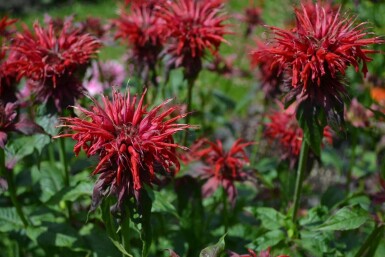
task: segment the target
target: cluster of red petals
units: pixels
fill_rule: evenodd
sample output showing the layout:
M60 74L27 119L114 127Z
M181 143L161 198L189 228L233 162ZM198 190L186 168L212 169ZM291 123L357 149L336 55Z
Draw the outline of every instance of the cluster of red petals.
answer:
M179 172L179 161L176 155L176 148L186 148L173 142L173 134L191 127L186 124L176 124L178 120L186 116L181 114L167 120L168 116L178 110L179 106L165 107L172 99L164 102L150 110L143 106L144 94L137 102L137 96L131 97L129 93L125 96L117 92L113 92L112 102L106 97L102 96L103 106L95 101L91 111L77 106L78 111L84 114L85 118L63 118L64 126L70 129L74 133L61 135L58 137L72 137L77 142L73 149L76 155L83 149L88 156L98 156L100 160L92 174L100 174L94 190L94 199L97 203L104 190L117 195L119 205L125 196L132 196L145 184L150 185L157 182L157 175L175 172Z
M282 151L282 159L289 159L293 166L296 162L299 155L302 143L303 137L303 131L300 127L295 117L295 107L291 105L288 109L284 110L282 104L279 111L276 111L269 116L270 122L266 124L266 129L265 134L268 139L272 141L278 142L279 147ZM323 132L325 141L329 144L332 144L332 134L329 126L325 127Z
M261 251L259 254L254 251L250 249L248 249L249 254L245 254L241 255L235 253L231 253L230 257L273 257L270 253L270 249L269 249L265 251ZM276 257L289 257L291 256L285 255L280 255Z
M16 19L10 19L9 17L5 16L4 17L0 19L0 37L7 37L12 32L8 31L8 27L13 24L18 20Z
M226 41L223 36L229 33L227 26L223 24L227 17L221 13L223 4L223 0L209 0L205 1L195 0L178 0L174 1L168 1L160 6L159 15L164 21L165 30L171 39L168 45L167 52L173 57L169 63L178 67L182 66L188 69L193 69L193 66L200 66L200 59L204 56L206 49L215 55L221 43ZM189 72L196 76L192 70Z
M221 141L212 142L206 139L201 139L194 144L191 148L190 159L189 161L200 160L204 165L201 170L196 170L198 176L207 180L202 190L205 197L211 195L221 184L226 191L231 202L234 202L236 195L236 191L234 183L236 181L244 181L249 177L247 173L242 170L245 165L249 163L249 160L245 151L245 148L254 143L250 142L245 142L241 139L236 140L227 152L224 148Z
M115 26L116 24L117 30L116 37L126 40L128 44L134 47L143 47L147 45L155 46L163 42L164 36L162 25L162 20L158 17L153 9L149 8L145 5L133 5L128 12L123 8L120 9L120 17L114 21Z
M48 28L44 28L37 23L34 24L32 31L25 27L23 32L16 33L12 46L9 48L18 56L17 60L13 62L13 66L17 69L18 78L25 77L31 80L34 87L39 100L44 102L52 96L58 96L53 99L58 110L67 107L68 103L72 104L82 90L81 83L74 83L79 86L73 91L73 86L69 87L67 83L77 80L75 74L82 70L88 64L90 59L96 54L101 45L99 41L94 37L88 34L80 33L78 29L74 29L71 22L68 21L63 23L63 27L60 31L56 31L53 23L48 23ZM72 96L69 99L65 98L68 93Z
M9 36L14 32L9 30L9 27L17 21L16 19L10 19L6 16L0 20L0 99L3 103L12 102L16 100L16 96L15 92L16 88L14 84L15 84L16 80L16 72L15 67L8 64L14 59L15 55L11 54L7 51L7 47L9 42Z
M278 65L276 65L275 61L272 55L267 54L260 56L259 52L267 49L267 47L262 41L256 41L257 49L251 53L250 58L251 67L253 68L257 67L259 71L258 75L260 79L261 87L267 97L271 98L275 98L279 94L281 93L280 85L283 83L283 74L281 73Z
M163 22L158 16L156 11L151 6L151 8L146 4L137 4L130 6L129 13L125 8L121 8L120 13L120 17L114 21L117 30L116 34L116 38L121 38L129 45L132 47L132 58L140 65L145 65L154 66L157 60L158 55L162 49L165 37Z
M340 75L344 75L347 67L351 65L358 71L360 62L362 62L362 72L366 75L367 71L367 67L366 63L372 60L368 55L377 51L364 48L372 44L382 43L385 42L377 37L367 38L368 32L364 31L366 23L361 23L355 26L354 18L343 18L339 10L335 10L329 6L326 9L319 4L306 3L299 9L295 9L296 21L296 26L290 30L286 30L275 27L269 27L275 36L271 45L255 54L261 56L267 55L274 59L274 65L278 65L280 73L286 70L290 74L291 80L291 87L295 89L293 94L298 95L303 99L307 98L321 106L326 105L331 103L324 104L324 99L335 96L331 104L339 102L345 93L345 89L343 85L340 81Z
M244 13L239 15L237 15L239 20L245 23L247 26L245 33L245 36L248 37L252 32L255 27L263 23L262 18L262 8L261 8L257 6L253 3L253 0L250 0L250 2L249 6L244 9Z
M74 73L77 68L82 65L88 63L90 59L96 54L101 45L97 39L87 34L81 34L76 30L72 29L71 23L65 23L62 30L56 35L53 24L49 24L48 28L43 28L36 22L33 27L34 33L26 28L23 33L17 33L15 37L14 42L11 49L19 54L20 60L16 63L19 67L19 76L25 76L34 80L40 80L51 79L54 84L59 77L65 73L70 74Z

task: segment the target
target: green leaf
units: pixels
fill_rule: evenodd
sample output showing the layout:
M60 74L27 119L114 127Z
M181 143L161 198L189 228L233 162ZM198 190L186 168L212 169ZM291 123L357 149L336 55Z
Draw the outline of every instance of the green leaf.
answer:
M350 230L358 228L371 218L368 212L357 205L352 207L344 207L338 211L332 216L323 224L317 228L317 230L326 231L333 231Z
M51 165L51 163L44 161L46 162L42 162L39 170L36 166L32 167L31 172L36 173L40 173L40 177L39 182L42 193L40 197L41 202L46 202L64 187L61 166L58 162L57 165Z
M151 195L150 193L149 195L153 203L152 206L152 211L155 212L159 212L168 213L173 215L177 218L179 219L179 216L175 207L171 203L170 194L160 192L156 191L152 191Z
M32 154L36 150L40 154L45 146L51 142L50 136L43 134L37 134L32 136L20 136L8 142L6 146L6 155L7 153L6 159L10 162L16 163L21 160L26 156Z
M64 223L50 222L45 222L44 224L37 227L33 227L31 226L26 229L26 233L29 238L37 244L41 246L46 246L51 247L51 246L67 248L73 251L88 251L82 239L78 233L78 231L73 228L68 224Z
M213 92L213 96L217 98L219 101L225 105L227 110L232 110L234 109L236 105L235 101L226 95L221 92L222 91L214 90Z
M276 210L272 208L266 207L262 207L254 208L256 207L251 207L249 208L248 208L255 216L261 220L262 224L263 227L269 230L274 230L279 229L284 226L285 216Z
M271 230L273 231L269 231L261 236L258 237L253 243L256 247L257 250L265 250L276 245L282 241L286 239L287 236L283 231L279 230Z
M76 186L72 186L63 188L51 197L46 203L49 205L54 205L58 204L62 201L68 201L73 202L83 196L90 196L93 189L93 184L84 182L79 182Z
M215 245L209 246L205 248L201 251L199 256L202 257L217 257L221 256L222 252L223 254L225 250L225 239L226 235L227 234L223 235Z
M117 226L114 221L111 213L110 208L112 201L109 197L105 197L107 198L104 198L101 204L102 216L103 221L105 224L105 228L106 226L107 233L111 241L116 247L120 252L128 256L132 257L125 249L123 245L120 243L120 239L117 232Z
M11 207L7 208L5 207L1 207L0 210L0 232L7 232L20 229L24 227L22 222L17 214L16 209L17 208Z
M59 123L58 117L55 113L55 115L50 114L52 115L48 115L38 116L36 119L36 123L42 127L46 133L47 133L52 136L57 135L59 131L58 127L57 126Z

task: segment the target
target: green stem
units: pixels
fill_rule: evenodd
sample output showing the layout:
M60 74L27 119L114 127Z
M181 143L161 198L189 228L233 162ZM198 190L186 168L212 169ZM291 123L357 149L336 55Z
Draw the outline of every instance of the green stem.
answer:
M223 185L222 188L222 195L223 209L223 213L222 213L224 220L224 233L225 235L228 231L228 206L227 208L228 203L226 191Z
M295 225L298 210L301 196L303 180L304 178L305 169L306 169L309 150L309 145L303 137L303 139L299 160L297 174L295 187L294 202L293 210L292 215L292 220Z
M68 162L65 149L65 138L59 138L60 144L60 148L59 155L63 168L64 172L63 181L64 179L64 184L67 188L68 187L70 186L69 175ZM70 202L68 201L67 200L66 205L69 219L72 215L72 207Z
M17 198L16 187L15 183L14 182L13 171L7 170L6 171L5 162L5 153L3 148L0 148L0 175L2 175L6 178L8 185L8 189L10 196L12 202L16 209L17 213L21 220L24 226L24 227L28 227L29 223L25 216L21 206Z
M190 120L190 115L192 108L192 91L195 81L195 79L191 79L191 78L187 80L188 84L187 101L187 112L188 114L185 119L185 123L188 124L189 124ZM188 133L186 129L185 131L183 141L183 145L186 145L187 141L187 137Z
M380 241L383 237L384 230L384 226L382 225L377 225L369 236L356 254L355 257L366 257L373 256L374 253L377 248Z
M59 153L61 162L63 166L64 172L64 182L66 186L69 186L69 172L67 160L65 149L65 139L63 138L61 138L59 139L60 143L60 151Z

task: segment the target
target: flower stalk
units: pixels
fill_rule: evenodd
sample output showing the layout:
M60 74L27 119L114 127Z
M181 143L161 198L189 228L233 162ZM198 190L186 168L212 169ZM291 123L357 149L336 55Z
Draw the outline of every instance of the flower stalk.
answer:
M63 177L64 185L68 188L70 184L69 179L69 174L68 163L66 155L65 146L65 140L64 138L60 138L59 143L60 141L60 147L59 154L60 160L62 164L64 172ZM70 202L68 200L66 203L67 213L68 211L68 217L71 218L72 214L72 207Z
M295 186L294 201L292 215L292 220L294 224L296 222L297 214L299 206L301 195L304 176L305 170L306 169L309 150L309 144L305 141L307 140L303 139L299 160L297 172L297 174Z
M192 109L192 91L196 78L189 78L187 79L188 85L187 98L186 103L187 101L187 113L191 113ZM188 132L186 129L184 134L183 141L183 145L186 145L187 141ZM190 115L187 115L185 119L185 123L188 124L189 124L190 119Z

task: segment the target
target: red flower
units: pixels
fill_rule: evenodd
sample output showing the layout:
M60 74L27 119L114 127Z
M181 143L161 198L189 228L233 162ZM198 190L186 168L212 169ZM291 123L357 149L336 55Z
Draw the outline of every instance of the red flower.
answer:
M10 56L5 49L0 47L0 100L4 103L13 102L17 100L16 95L16 86L15 84L17 80L16 79L17 76L16 71L14 66L9 64L14 57L15 56Z
M246 254L240 255L236 253L232 252L230 253L230 257L273 257L270 253L270 249L269 249L265 251L261 251L259 254L250 249L248 249L249 254ZM285 255L280 255L276 257L289 257L291 256Z
M247 37L252 33L256 26L261 24L263 23L262 18L262 8L259 7L255 5L252 0L250 0L249 6L244 9L244 13L242 14L237 15L237 17L240 21L244 22L247 26L245 33L245 37Z
M365 30L366 23L354 24L354 19L341 17L340 11L334 11L330 7L326 9L317 4L307 4L295 10L296 20L296 27L291 30L285 30L274 27L270 27L275 36L272 45L266 49L257 52L261 59L265 54L274 59L274 64L278 65L280 73L286 69L290 72L292 90L287 96L287 101L292 103L298 96L300 102L307 101L307 107L320 107L325 110L329 121L336 121L343 120L343 105L342 100L346 94L346 90L341 80L348 66L352 66L358 71L360 62L363 62L362 71L366 76L367 70L366 63L372 60L367 55L376 51L364 48L371 44L383 43L384 41L376 37L370 38L364 38L369 34Z
M215 143L206 139L202 139L195 143L191 148L190 161L197 160L202 161L204 166L199 170L197 170L197 175L202 178L207 180L202 190L204 195L202 196L209 197L221 184L226 191L229 199L233 204L237 194L234 182L237 181L244 181L251 176L241 169L249 162L249 161L244 148L254 143L248 142L243 142L242 138L235 142L227 152L223 147L222 143L219 139Z
M75 76L75 72L81 72L82 69L97 52L101 45L97 39L87 34L80 34L78 30L71 27L70 21L64 23L62 31L55 31L53 23L49 24L46 30L37 23L34 24L34 33L25 28L23 33L17 33L13 44L10 49L18 55L19 60L12 63L17 69L19 78L24 76L32 80L37 90L38 100L45 102L48 98L60 95L70 94L70 97L63 102L61 97L57 98L49 99L54 101L58 110L67 107L67 103L73 104L74 101L83 89L79 83L75 84L79 86L76 90L71 90L74 88L69 88L66 82L76 80Z
M205 54L205 50L209 50L213 55L217 52L219 47L222 42L226 42L223 36L229 33L227 26L222 23L228 18L220 13L223 1L221 0L209 0L205 1L193 0L178 0L166 2L158 12L165 22L166 31L171 38L166 51L172 56L168 63L168 67L185 67L186 78L195 78L201 69L202 66L201 59Z
M265 135L269 140L278 142L279 147L282 152L282 159L289 159L292 167L297 162L301 147L303 138L303 130L299 126L298 122L295 118L295 106L290 106L288 109L284 110L282 104L280 104L280 110L273 112L270 116L270 122L266 124L266 128ZM323 134L326 141L330 144L332 144L332 135L329 127L325 127Z
M149 111L143 105L144 93L137 104L137 96L131 98L129 92L126 96L114 91L112 101L103 95L103 107L95 101L91 111L77 106L78 111L84 114L85 118L63 118L66 127L70 128L74 133L61 135L57 137L72 137L77 142L73 149L77 156L82 148L88 156L99 156L99 162L92 174L100 174L94 189L93 200L93 209L97 206L105 191L117 195L119 207L126 197L137 196L137 192L142 188L144 184L150 185L158 182L158 175L179 171L179 161L175 153L176 148L187 149L175 143L172 136L177 132L192 127L186 124L179 124L175 122L187 115L181 114L168 120L164 119L178 109L178 106L166 107L170 100L164 102Z
M158 16L154 9L147 6L144 2L143 4L138 4L132 5L129 12L122 8L120 11L120 15L119 19L115 20L114 23L117 27L116 38L122 38L132 49L129 58L133 60L135 67L139 74L141 74L145 81L147 81L149 71L154 72L160 51L162 50L165 37L162 25L163 21Z
M258 67L259 71L258 75L259 75L261 82L261 86L267 98L274 98L281 93L280 86L283 82L284 75L280 71L279 67L276 63L272 55L266 54L262 56L258 53L267 49L267 46L260 41L256 41L257 46L257 50L253 51L250 56L251 68Z

